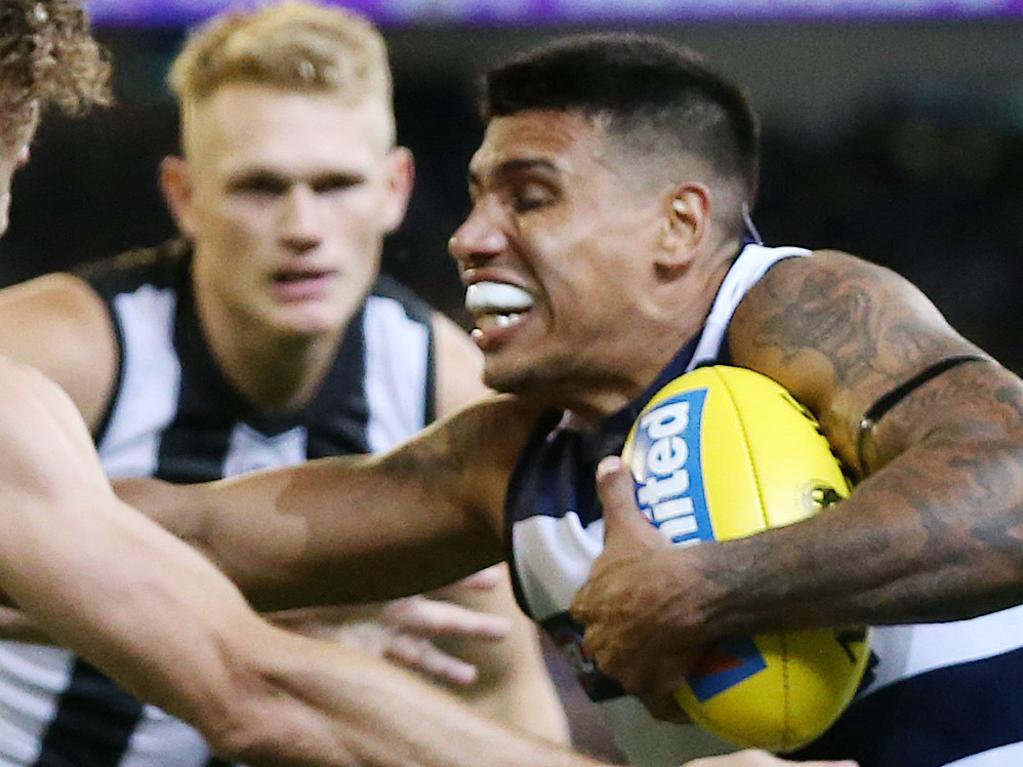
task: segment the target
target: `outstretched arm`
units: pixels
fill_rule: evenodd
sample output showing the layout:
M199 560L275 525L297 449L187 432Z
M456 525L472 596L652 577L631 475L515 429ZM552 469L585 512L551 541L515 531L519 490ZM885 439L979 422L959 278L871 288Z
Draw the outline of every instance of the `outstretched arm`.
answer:
M816 413L832 445L848 464L867 477L848 498L813 519L739 540L673 550L629 525L611 527L624 538L595 565L590 582L579 594L572 611L588 625L587 643L603 667L632 683L625 685L654 699L674 689L698 649L715 637L791 627L936 621L969 617L1019 603L1023 590L1023 383L1004 368L984 359L955 366L904 395L868 435L864 450L858 449L861 418L878 399L942 359L980 352L954 332L919 291L891 272L839 253L781 262L745 297L731 324L730 341L735 362L773 377ZM605 505L635 514L630 479L611 468L602 481ZM663 653L629 654L625 646L647 641ZM638 578L638 569L659 577Z
M511 397L494 397L438 422L404 445L382 455L324 459L289 468L265 471L204 485L174 486L148 481L127 481L116 485L123 498L208 555L261 610L350 601L380 600L416 593L447 584L503 559L501 523L504 495L510 473L536 414Z
M413 596L394 604L354 608L335 605L293 611L274 620L289 629L316 630L325 638L343 638L352 647L382 656L458 685L454 692L504 723L555 739L564 739L564 716L538 653L534 627L517 611L505 575L486 590L456 589L451 596L463 595L476 611L455 604ZM102 301L87 283L69 274L49 275L0 291L0 353L39 369L65 389L91 428L95 427L105 411L117 371L117 351L111 319ZM441 315L434 316L437 410L440 417L491 394L481 383L482 356L463 331ZM0 637L30 641L52 642L31 619L16 610L0 611Z

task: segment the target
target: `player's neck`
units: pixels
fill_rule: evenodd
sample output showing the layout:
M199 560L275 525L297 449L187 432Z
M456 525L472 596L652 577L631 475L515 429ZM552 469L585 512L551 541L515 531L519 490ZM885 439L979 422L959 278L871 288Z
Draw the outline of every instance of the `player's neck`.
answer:
M559 382L549 382L544 396L560 409L570 412L579 422L594 425L623 409L643 394L678 354L683 347L703 331L704 324L723 281L732 264L730 245L705 258L693 272L688 280L664 302L664 309L645 318L642 322L634 317L631 323L636 327L635 336L626 337L616 350L605 344L605 351L617 364L595 366L590 376L576 368L572 375Z
M250 317L238 316L221 306L204 311L201 300L198 307L204 336L213 357L230 385L256 408L274 412L298 410L311 402L333 364L344 326L331 333L304 336L283 333L261 325Z

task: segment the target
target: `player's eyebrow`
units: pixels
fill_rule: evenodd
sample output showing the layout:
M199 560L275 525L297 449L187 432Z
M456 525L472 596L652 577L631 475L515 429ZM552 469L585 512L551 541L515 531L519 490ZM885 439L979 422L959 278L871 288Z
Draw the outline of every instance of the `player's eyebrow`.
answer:
M508 175L516 173L537 170L553 173L558 172L559 168L553 161L547 158L514 158L501 163L494 170L495 175Z
M542 157L527 157L510 159L499 163L489 174L498 178L526 172L537 171L552 174L558 173L560 169L552 160ZM468 185L470 189L478 189L481 185L481 174L477 171L470 168L468 175Z
M263 168L251 168L229 175L227 179L227 189L234 191L248 190L257 188L282 192L288 188L290 180L283 175L272 170Z
M331 189L353 187L365 182L366 174L355 171L332 170L313 173L307 178L297 178L270 168L257 167L240 171L228 178L228 189L239 190L259 188L284 192L296 183L306 183L316 192L327 191Z
M307 182L314 191L326 191L332 189L348 188L360 185L367 181L367 174L356 171L328 171L315 174L308 178Z

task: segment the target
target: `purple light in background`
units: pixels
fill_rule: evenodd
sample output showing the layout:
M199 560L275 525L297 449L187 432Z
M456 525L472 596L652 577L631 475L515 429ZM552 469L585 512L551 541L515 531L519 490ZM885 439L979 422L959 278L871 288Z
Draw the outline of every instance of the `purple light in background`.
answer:
M1023 16L1023 0L623 0L345 0L334 3L360 12L383 24L462 23L472 24L643 21L717 21L722 22L788 20L992 19ZM259 0L87 0L86 4L97 23L117 25L178 25L192 23L227 8L253 8L265 4Z

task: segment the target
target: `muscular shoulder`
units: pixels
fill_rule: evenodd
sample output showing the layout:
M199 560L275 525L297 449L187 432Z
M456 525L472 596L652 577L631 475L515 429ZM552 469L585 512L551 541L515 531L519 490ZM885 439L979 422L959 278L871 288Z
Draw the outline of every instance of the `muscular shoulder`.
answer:
M102 316L104 312L101 299L84 279L68 273L52 273L0 290L0 310L4 312L5 327L23 327L28 325L31 318L42 317L59 326L57 332L73 332L73 326L79 324L91 314Z
M793 258L779 263L746 295L736 312L728 334L735 363L764 373L779 381L817 414L839 449L849 449L855 440L855 429L863 413L876 399L935 362L956 354L979 352L954 331L927 298L911 283L889 270L844 253L824 250L805 258Z
M83 279L67 274L51 274L0 291L0 354L36 368L58 384L68 393L90 425L99 422L116 375L117 351L112 321L101 299Z

